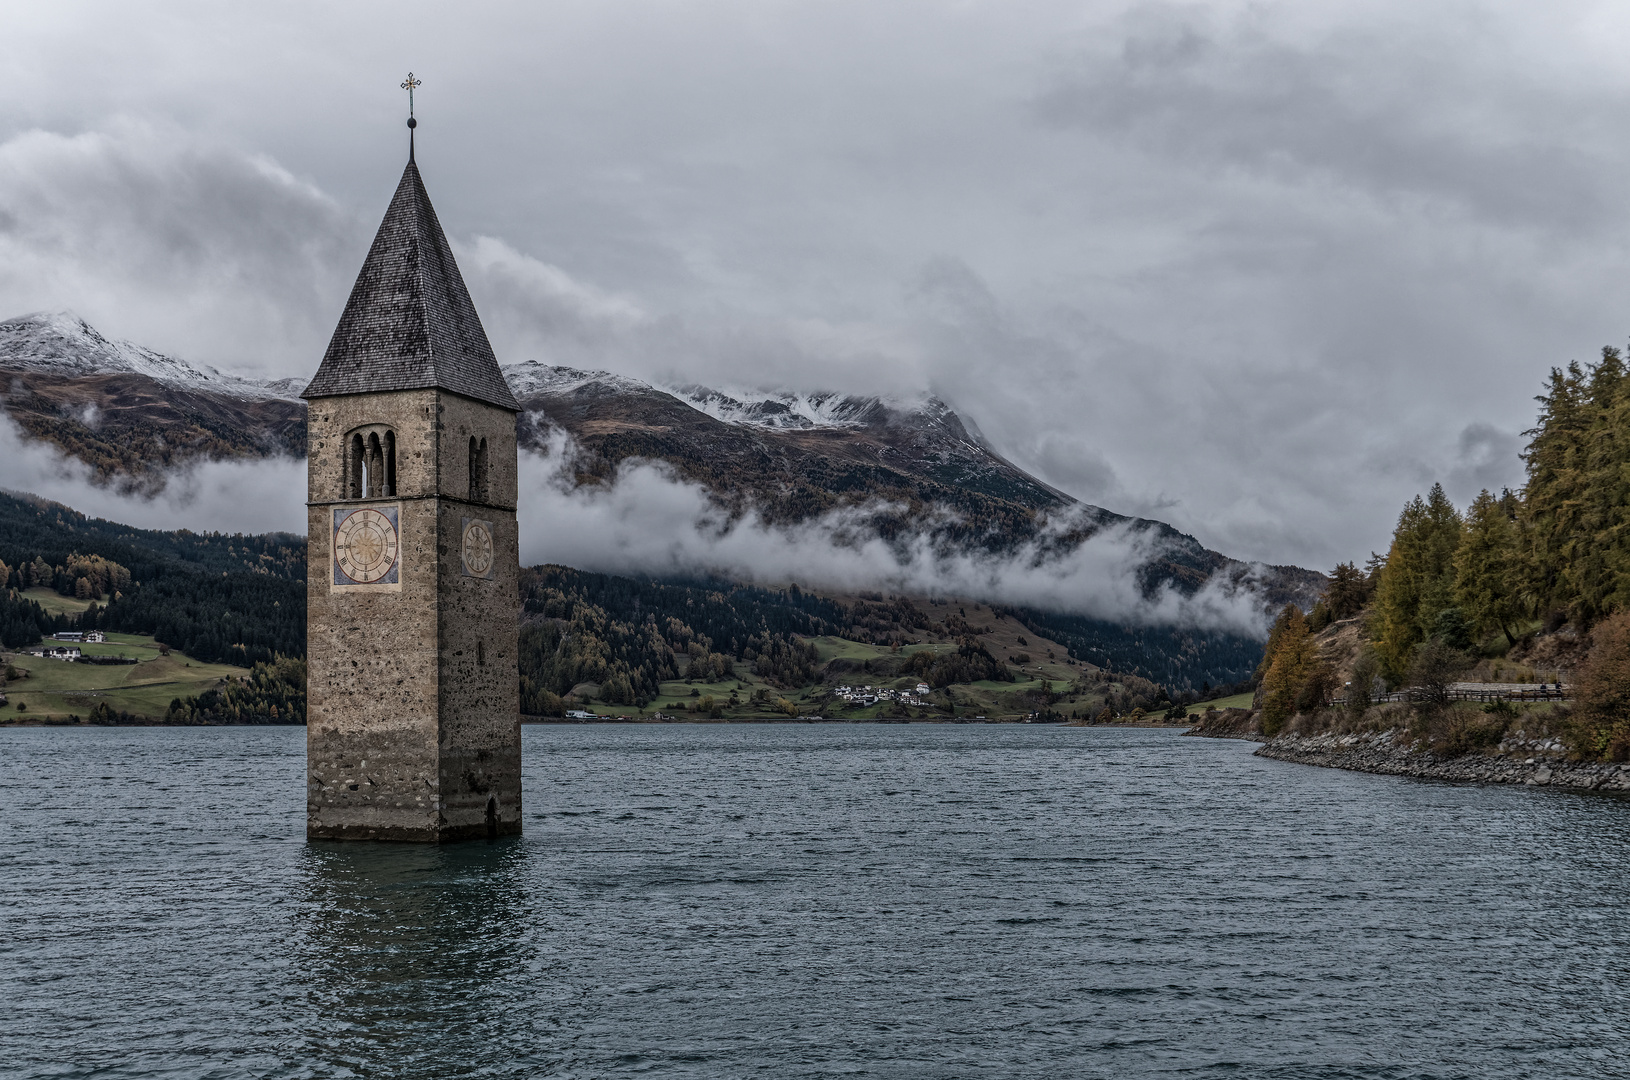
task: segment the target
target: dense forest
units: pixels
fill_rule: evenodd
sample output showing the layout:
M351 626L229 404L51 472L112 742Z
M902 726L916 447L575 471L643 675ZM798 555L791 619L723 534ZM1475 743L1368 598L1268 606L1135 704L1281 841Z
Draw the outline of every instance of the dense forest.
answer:
M962 682L1013 680L1014 674L979 639L981 630L956 613L930 614L904 598L867 594L842 601L798 588L769 589L720 580L640 580L543 565L522 571L521 688L523 712L558 715L572 688L593 684L601 701L643 705L656 696L662 681L681 679L717 683L749 671L784 691L811 684L825 676L810 638L829 635L888 648L920 640L929 633L957 642L954 650L902 659L889 673L915 676L937 689ZM19 649L58 631L99 629L148 635L196 659L254 668L247 687L178 703L171 711L172 722L209 722L212 718L303 715L303 688L278 687L305 654L305 548L299 538L140 530L82 515L43 500L0 496L0 645ZM1133 628L1025 609L1000 612L1065 645L1071 656L1151 685L1146 697L1186 694L1234 681L1250 670L1259 648L1249 640L1152 628ZM88 603L82 615L52 615L21 590L44 588Z
M1237 683L1249 677L1262 655L1262 640L1242 635L1165 626L1127 626L1081 616L1048 612L1027 608L1001 608L1002 613L1011 616L1038 634L1065 645L1072 658L1118 673L1136 675L1169 688L1173 695L1185 692L1206 692L1213 688Z
M775 685L790 689L815 678L813 651L796 638L829 635L882 646L918 640L931 626L959 641L958 651L932 667L923 659L911 671L935 687L977 680L1009 681L1013 676L977 642L972 626L955 614L947 614L939 626L910 601L868 593L847 604L799 589L771 590L721 581L687 582L632 579L546 566L523 570L523 608L529 618L523 633L523 696L533 705L555 704L538 694L560 695L584 681L616 688L607 700L631 704L650 698L662 679L725 677L741 662ZM1133 627L1025 608L992 609L1067 647L1071 658L1159 685L1173 695L1199 693L1248 679L1262 654L1261 642L1242 636L1160 627Z
M732 677L740 663L774 685L789 689L815 680L816 651L801 637L836 635L891 645L928 620L910 604L862 599L848 605L798 589L772 590L726 582L679 582L623 578L548 565L524 569L521 584L523 619L521 646L522 711L537 714L559 713L562 696L581 683L599 684L601 699L620 704L643 704L655 696L661 681L685 678L711 682Z
M1585 630L1630 603L1630 382L1619 349L1607 348L1598 364L1553 370L1524 457L1528 476L1522 492L1481 493L1462 514L1448 501L1439 485L1403 508L1388 555L1376 565L1377 644L1390 677L1399 677L1413 649L1434 635L1464 646L1473 637L1498 633L1512 643L1522 622L1539 619L1552 631L1569 622Z
M58 631L74 629L77 625L77 618L62 616L52 616L36 601L19 596L12 591L0 590L0 647L15 649L39 642L42 638Z
M257 662L247 678L230 681L199 696L172 700L164 720L168 724L192 725L253 724L303 724L306 717L306 665L304 660L284 657L271 662Z
M51 502L0 494L0 645L17 649L61 629L98 629L147 634L200 660L248 666L283 656L305 655L305 545L303 539L285 534L249 535L142 530L86 516ZM92 602L81 616L52 616L16 591L45 587L65 596Z
M306 539L285 533L253 535L144 530L87 516L46 500L0 492L0 560L13 569L39 559L54 567L65 566L72 555L93 554L124 566L136 580L147 581L161 571L181 565L215 574L244 572L305 581Z
M1350 563L1338 567L1324 597L1307 617L1291 606L1280 613L1259 668L1265 725L1271 732L1296 715L1320 709L1338 693L1335 672L1320 655L1314 635L1330 624L1362 615L1365 646L1353 669L1346 705L1350 711L1367 706L1373 687L1416 687L1427 704L1442 704L1447 682L1482 660L1533 647L1536 637L1549 637L1560 667L1573 665L1578 698L1567 723L1568 739L1582 756L1630 760L1630 374L1618 349L1606 348L1597 364L1552 369L1524 455L1526 482L1520 491L1482 492L1462 512L1438 485L1407 503L1399 517L1388 552L1360 568ZM1581 652L1587 640L1595 642L1587 657Z

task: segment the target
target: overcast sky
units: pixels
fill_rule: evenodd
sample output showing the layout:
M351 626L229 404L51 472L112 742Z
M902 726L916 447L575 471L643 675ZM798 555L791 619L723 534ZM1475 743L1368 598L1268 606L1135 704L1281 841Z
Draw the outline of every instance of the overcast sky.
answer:
M1518 452L1546 371L1630 334L1630 7L1621 4L1421 3L704 2L449 4L11 3L0 9L5 44L0 121L0 316L72 308L106 333L231 370L281 376L313 371L406 157L404 74L418 73L419 164L500 357L599 367L649 379L942 396L975 421L998 450L1060 488L1116 511L1159 516L1233 556L1324 567L1383 548L1402 502L1440 478L1457 500L1522 479Z

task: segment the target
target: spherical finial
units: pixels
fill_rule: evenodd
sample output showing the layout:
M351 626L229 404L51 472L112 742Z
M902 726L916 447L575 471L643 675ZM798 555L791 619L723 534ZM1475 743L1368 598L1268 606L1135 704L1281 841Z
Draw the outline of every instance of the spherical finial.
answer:
M415 118L410 117L407 122L407 126L411 129L416 128L417 122Z

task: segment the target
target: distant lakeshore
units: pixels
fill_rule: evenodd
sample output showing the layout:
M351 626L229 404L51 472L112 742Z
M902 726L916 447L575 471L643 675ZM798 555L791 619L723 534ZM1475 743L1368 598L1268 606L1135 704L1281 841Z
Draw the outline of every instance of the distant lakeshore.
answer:
M689 716L672 716L664 714L640 717L611 715L586 718L570 717L522 716L521 724L530 726L632 725L641 724L699 724L703 725L756 724L794 725L825 724L865 725L876 724L960 725L967 724L1013 724L1062 727L1192 729L1189 723L1164 720L1158 717L1110 722L1073 721L1056 718L1036 719L1019 716L991 717L931 717L921 718L867 717L788 717L777 715L716 718ZM0 715L0 727L43 727L66 728L119 727L184 727L306 726L298 722L265 724L217 724L203 723L181 724L150 718L132 718L116 722L100 721L78 716L16 717Z
M1056 716L1043 719L1020 716L928 717L789 717L773 715L718 718L661 715L648 717L600 716L589 718L570 718L526 716L521 721L525 725L649 724L824 724L1022 724L1067 727L1138 728L1162 728L1189 729L1192 725L1186 722L1169 721L1156 717L1102 723L1063 719Z
M1553 736L1515 737L1482 752L1451 755L1437 753L1411 739L1404 725L1363 732L1283 733L1269 739L1260 732L1260 712L1247 709L1227 709L1192 718L1195 722L1170 721L1157 716L1100 723L1017 716L994 717L860 718L760 716L718 718L683 716L522 717L527 726L650 725L1018 725L1112 729L1169 729L1204 738L1235 739L1261 743L1255 755L1291 764L1456 783L1543 786L1581 790L1630 791L1630 764L1571 760L1564 744ZM99 722L79 717L0 717L0 728L180 727L305 726L301 724L260 725L176 724L159 720L133 719L120 723Z

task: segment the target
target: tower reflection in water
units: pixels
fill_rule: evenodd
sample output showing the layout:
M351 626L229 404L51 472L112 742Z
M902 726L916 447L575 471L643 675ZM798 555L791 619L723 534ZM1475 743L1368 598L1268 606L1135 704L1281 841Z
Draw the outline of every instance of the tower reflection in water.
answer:
M524 883L527 847L522 837L440 846L312 842L308 846L294 957L305 976L303 1011L311 1018L305 1055L327 1062L337 1074L394 1075L419 1068L455 1075L490 1065L499 1047L516 1046L517 1005L540 989L541 968Z

